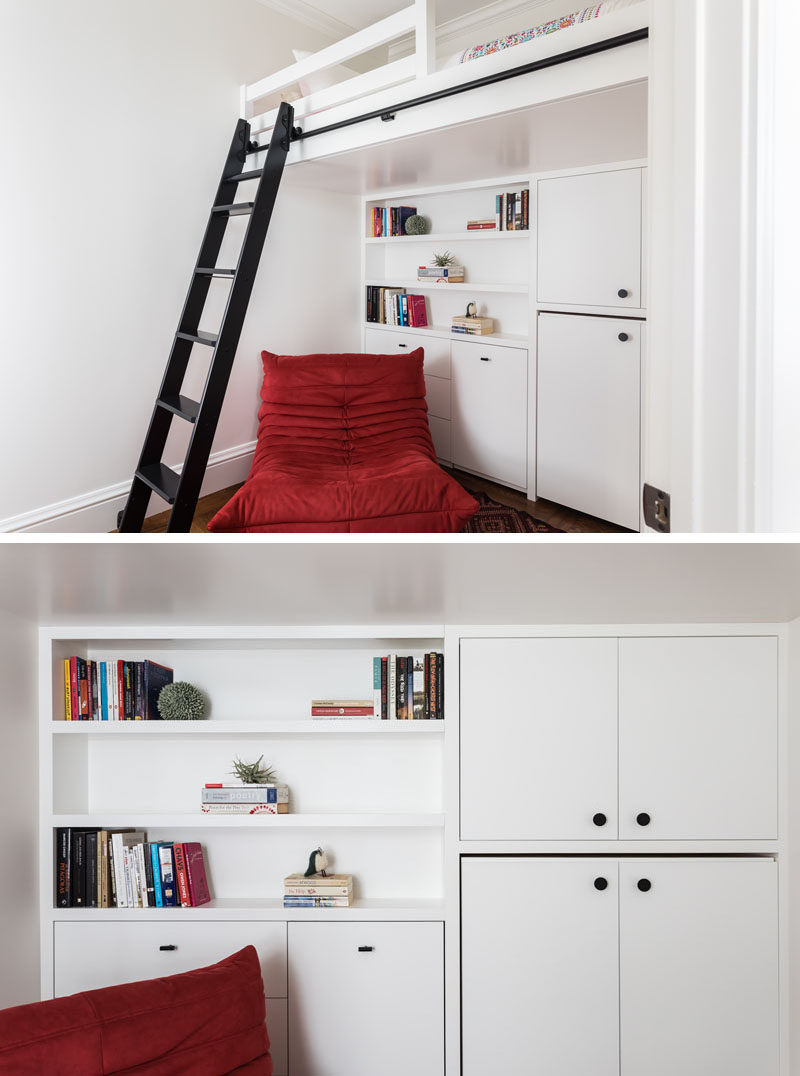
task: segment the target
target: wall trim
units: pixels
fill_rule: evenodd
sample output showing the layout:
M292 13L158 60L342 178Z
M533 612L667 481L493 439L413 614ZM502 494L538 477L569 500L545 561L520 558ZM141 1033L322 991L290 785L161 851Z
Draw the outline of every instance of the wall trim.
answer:
M337 39L356 33L356 27L302 0L257 0L263 5L286 17L324 33L332 35Z
M437 51L446 53L451 50L453 41L462 40L466 33L476 35L476 44L479 39L492 33L492 28L498 20L517 17L521 20L518 30L536 24L535 10L537 6L545 6L551 0L538 0L538 4L519 0L494 0L473 11L462 14L439 24L436 29L436 37ZM389 60L398 58L409 53L410 49L408 42L398 41L389 45Z
M42 507L26 513L0 520L0 532L43 533L106 533L116 528L116 514L123 509L131 483L127 480L116 484ZM248 476L257 442L250 442L212 453L201 489L201 496L243 481ZM167 507L155 497L152 501L150 515L162 513ZM179 474L183 464L172 467Z

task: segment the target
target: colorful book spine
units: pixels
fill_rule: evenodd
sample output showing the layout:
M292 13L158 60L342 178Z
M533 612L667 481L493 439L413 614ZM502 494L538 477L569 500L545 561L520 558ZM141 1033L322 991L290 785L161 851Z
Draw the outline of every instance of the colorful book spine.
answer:
M80 720L80 711L78 689L78 680L77 657L70 657L70 692L72 720Z
M248 804L269 803L288 803L289 797L288 785L261 785L257 786L206 787L202 791L202 803L244 803Z
M196 842L190 842L183 845L184 856L191 906L196 907L209 903L211 898L207 878L203 853L201 845Z
M64 716L66 721L72 721L71 695L70 672L70 663L69 659L65 659L63 663L64 669L65 697L65 701Z
M173 907L178 905L173 852L173 846L171 842L162 842L159 847L160 872L164 907Z
M380 658L381 664L381 704L380 715L382 720L387 720L388 716L388 658L384 656Z
M388 685L388 720L397 720L397 655L390 653L387 657Z
M175 874L180 907L191 907L191 899L186 868L186 864L183 844L178 842L173 844L173 853L175 865Z
M149 846L153 876L154 888L154 898L156 907L163 907L164 903L161 879L161 875L159 853L159 842L153 842Z
M71 903L71 890L70 886L71 870L71 830L67 828L58 828L56 834L55 907L69 907Z

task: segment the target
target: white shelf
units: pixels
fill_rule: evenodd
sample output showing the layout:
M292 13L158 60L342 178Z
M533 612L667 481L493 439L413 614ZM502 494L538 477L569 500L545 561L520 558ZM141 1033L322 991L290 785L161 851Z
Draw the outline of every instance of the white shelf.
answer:
M401 813L302 813L278 815L250 815L204 814L198 809L193 810L150 813L139 810L124 812L101 811L83 814L53 814L51 826L94 829L119 829L123 828L164 829L269 829L278 830L334 828L361 828L430 829L443 828L444 814L415 812Z
M531 234L530 230L509 231L498 231L494 228L485 230L431 233L419 236L367 237L365 241L368 245L385 245L415 243L432 243L497 240L519 240L529 238Z
M444 904L443 900L401 899L372 899L356 900L350 908L284 908L280 898L216 899L205 905L191 908L101 909L84 908L52 909L51 915L52 921L141 921L178 922L197 919L259 921L314 920L413 921L435 921L444 919Z
M443 733L444 720L385 721L374 719L356 720L352 719L278 720L134 721L97 722L93 721L53 721L51 728L54 735L111 737L117 736L156 737L218 737L326 736L335 735L402 736L435 735Z
M406 289L413 292L428 291L456 291L472 293L495 293L519 295L527 295L529 290L527 284L516 283L504 284L475 283L471 282L463 283L424 283L419 281L385 280L367 279L364 285L388 288Z
M530 344L528 335L512 334L493 334L474 335L454 333L445 327L436 326L420 327L387 325L382 323L365 322L364 327L369 330L378 330L391 333L416 334L428 335L434 338L451 339L457 341L462 341L466 340L480 342L484 341L492 345L527 348Z

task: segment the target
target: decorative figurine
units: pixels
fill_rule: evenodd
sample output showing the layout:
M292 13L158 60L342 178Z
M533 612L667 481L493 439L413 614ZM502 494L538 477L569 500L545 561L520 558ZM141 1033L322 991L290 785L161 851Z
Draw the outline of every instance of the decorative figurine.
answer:
M422 215L415 214L408 217L405 224L405 231L407 235L420 235L427 234L428 230L428 222Z
M167 685L161 689L157 701L158 712L163 720L199 720L204 718L206 707L204 696L197 688L186 682L178 681Z
M311 877L319 873L323 877L327 877L326 873L326 869L328 865L328 858L321 847L314 850L310 853L308 865L304 875L306 877Z
M476 302L469 302L467 306L465 317L469 318L476 317L478 309Z

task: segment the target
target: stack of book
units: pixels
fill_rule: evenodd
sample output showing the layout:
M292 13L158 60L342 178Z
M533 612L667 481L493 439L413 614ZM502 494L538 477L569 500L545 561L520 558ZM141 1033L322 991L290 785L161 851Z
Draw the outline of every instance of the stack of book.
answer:
M373 700L320 699L322 700L312 700L311 715L313 719L365 718L369 719L375 716Z
M520 192L512 192L496 195L496 213L495 220L497 229L509 231L529 230L529 189L525 189Z
M444 715L444 654L436 652L430 652L420 656L399 656L394 654L373 658L373 680L374 712L384 720L441 720Z
M209 903L210 897L202 846L195 842L176 843L166 841L148 842L145 831L104 829L99 831L60 827L56 830L55 903L57 908L74 907L103 908L191 907Z
M491 335L494 331L494 322L492 318L482 317L456 316L452 318L451 332L464 335Z
M264 784L252 784L224 785L220 783L207 783L202 790L201 805L202 812L208 814L268 814L272 815L289 813L289 790L287 785L270 783Z
M283 904L285 908L293 908L350 907L353 899L353 880L351 875L315 875L308 877L302 874L292 874L284 879L284 897Z
M465 279L465 271L463 266L455 264L447 266L418 266L418 281L426 283L463 283Z
M151 661L101 661L87 660L80 657L71 657L64 660L64 685L65 721L159 720L160 716L157 705L159 693L164 686L173 682L173 670Z
M370 223L372 238L405 236L405 225L408 218L416 214L417 210L413 207L399 206L401 207L376 207L372 209Z
M405 289L381 287L369 284L366 288L366 322L419 328L428 326L426 298L422 295L407 294Z
M499 227L496 217L489 218L474 220L469 220L467 223L467 230L470 231L495 230Z

